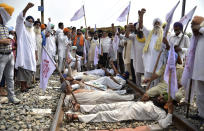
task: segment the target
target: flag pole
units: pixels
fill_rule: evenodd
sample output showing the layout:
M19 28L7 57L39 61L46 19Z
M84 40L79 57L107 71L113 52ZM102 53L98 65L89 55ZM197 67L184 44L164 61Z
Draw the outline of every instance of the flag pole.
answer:
M60 76L65 82L67 86L69 85L66 80L63 76L61 72L59 70L58 66L52 58L44 46L42 46L43 48L46 52L49 57L54 64L56 68L60 75ZM76 102L77 104L78 102L76 98L71 89L70 88L71 94Z
M128 27L129 15L130 9L129 9L127 17L127 24L126 31ZM126 58L127 46L127 44L125 44L125 49L124 58ZM131 4L131 2L129 2L129 6ZM130 8L131 7L129 7L129 8Z
M171 99L171 80L172 70L170 68L169 77L169 81L168 94L168 101L172 100Z
M186 114L186 118L188 118L189 114L190 104L191 95L192 85L192 80L191 78L189 88L188 101Z
M87 27L86 18L84 5L83 4L84 15L85 25L87 29Z

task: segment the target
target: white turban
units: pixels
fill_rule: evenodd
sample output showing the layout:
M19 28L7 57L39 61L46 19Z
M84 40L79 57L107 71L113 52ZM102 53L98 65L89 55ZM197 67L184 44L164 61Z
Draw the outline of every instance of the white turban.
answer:
M2 18L3 22L3 25L7 25L6 24L11 18L12 14L14 10L14 8L4 3L1 3L0 6L0 14Z
M153 21L153 27L157 21L158 22L159 22L161 26L162 24L162 22L160 18L155 18Z

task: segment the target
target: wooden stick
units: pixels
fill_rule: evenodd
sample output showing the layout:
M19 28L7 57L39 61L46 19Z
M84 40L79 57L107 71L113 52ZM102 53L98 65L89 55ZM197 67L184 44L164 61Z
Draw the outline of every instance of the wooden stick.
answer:
M171 80L172 70L170 68L169 72L170 70L169 75L169 81L168 94L168 101L172 100L171 99Z
M59 70L58 66L52 58L44 46L43 47L43 48L46 52L49 57L52 61L60 75L61 78L65 81L66 85L69 85L66 80L63 76L61 72ZM78 103L76 98L72 91L72 89L70 89L70 91L73 97L76 102L77 103Z
M192 80L191 78L189 88L188 101L186 114L186 118L188 118L189 114L190 104L191 95L192 85Z
M84 82L81 82L84 84L88 86L90 86L100 90L104 91L104 90L100 88L93 85L88 84Z
M154 66L153 74L155 74L157 67L160 59L161 53L162 55L162 49L159 53L158 58L157 56L157 60ZM148 85L146 89L146 91L149 89L152 81L151 80L148 84Z

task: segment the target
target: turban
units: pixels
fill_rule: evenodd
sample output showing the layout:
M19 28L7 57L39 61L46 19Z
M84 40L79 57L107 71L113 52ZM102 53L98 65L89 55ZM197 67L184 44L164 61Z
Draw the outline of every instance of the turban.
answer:
M157 21L158 22L160 23L161 26L162 24L162 23L161 19L157 18L156 17L153 21L153 27Z
M35 21L34 24L34 26L38 24L42 25L41 24L41 22L39 21Z
M183 31L183 24L179 22L175 22L173 26L174 27L178 26L180 29L181 30Z
M67 28L64 28L63 32L66 33L71 31Z
M71 50L77 50L77 46L73 46L72 45Z
M192 23L199 24L199 25L202 24L203 20L204 22L204 17L199 16L195 16L192 21Z
M0 14L2 18L3 22L3 25L7 25L6 24L11 18L12 14L14 10L14 8L4 3L1 3L0 6Z
M31 16L27 16L26 18L27 22L29 19L33 19L32 20L34 23L34 18Z
M46 29L45 24L41 24L41 29Z
M8 29L8 31L14 31L14 27L13 26L9 26Z

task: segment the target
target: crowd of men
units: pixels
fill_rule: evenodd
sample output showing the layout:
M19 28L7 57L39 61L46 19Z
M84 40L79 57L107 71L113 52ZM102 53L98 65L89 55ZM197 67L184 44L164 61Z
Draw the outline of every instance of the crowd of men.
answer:
M163 78L168 57L168 51L173 43L176 54L176 72L179 90L176 94L175 100L178 102L185 97L183 92L185 92L181 81L183 70L185 66L186 58L188 58L190 43L190 39L187 35L183 35L183 25L179 21L173 24L174 33L167 32L166 36L163 32L165 25L159 18L153 19L153 29L147 30L143 24L143 16L147 10L141 9L138 13L139 20L135 24L130 23L124 27L115 28L113 24L111 30L99 30L87 28L65 27L61 21L58 25L58 29L56 31L50 17L47 24L42 24L39 19L35 20L32 16L26 16L26 12L35 5L30 2L19 14L16 20L16 28L7 27L6 24L12 15L14 8L1 2L0 7L0 78L1 82L0 91L1 95L8 95L9 101L16 104L20 103L20 98L16 98L14 91L14 81L20 85L20 92L26 92L33 87L32 83L33 79L40 80L40 67L43 49L47 50L52 59L56 61L60 72L64 74L64 78L69 82L69 88L78 91L77 93L92 93L94 89L106 91L111 88L118 93L125 93L121 90L125 84L127 79L131 80L139 87L145 88L142 84L151 82L150 87L142 97L142 101L147 101L155 97L161 96L165 97L167 93L168 84ZM118 103L118 105L111 105L110 101L118 102L132 100L134 97L117 96L117 94L107 92L106 96L112 96L111 98L103 96L103 100L96 98L92 98L96 101L91 100L96 104L103 104L95 106L84 106L75 104L74 108L83 112L97 113L93 115L76 116L68 115L68 119L78 119L83 122L116 121L134 119L138 120L143 119L149 120L149 116L140 117L136 112L135 116L131 116L138 105L144 107L143 112L147 108L141 103L122 103ZM204 17L199 16L195 16L191 22L191 26L194 40L191 44L196 44L193 72L192 79L192 87L195 91L198 110L198 115L200 119L204 118L204 101L202 98L204 95L204 72L203 68L204 64L202 57L204 48ZM166 119L159 109L152 105L154 103L149 103L149 107L153 107L158 115L151 116L152 120L157 120ZM81 95L76 95L79 103L77 104L82 104L86 96L94 97L94 95L85 95L80 100ZM114 112L98 113L96 112L104 111L104 107L108 110L117 109L118 113ZM123 112L130 109L128 116L122 117ZM67 90L66 83L62 82L62 89ZM165 50L161 55L159 60L157 60L162 48ZM156 101L157 105L163 104L166 102ZM172 114L172 108L170 105L168 113ZM117 116L117 118L110 119L110 116ZM84 90L80 90L83 86ZM78 73L74 72L75 69Z

